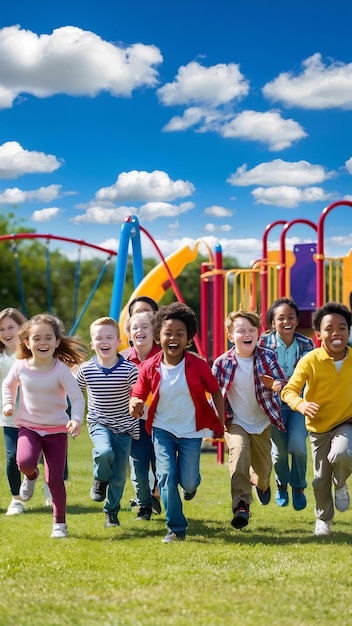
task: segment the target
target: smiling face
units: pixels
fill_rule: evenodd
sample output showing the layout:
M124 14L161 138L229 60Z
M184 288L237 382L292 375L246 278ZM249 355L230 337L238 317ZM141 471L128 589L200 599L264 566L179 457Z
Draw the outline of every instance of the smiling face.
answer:
M8 316L3 318L0 322L0 341L4 344L6 353L11 354L15 352L18 332L20 328L19 324L14 320Z
M240 357L247 358L253 355L259 335L259 329L251 324L249 320L243 317L238 317L233 321L232 330L233 331L228 333L229 340L234 343L236 352Z
M91 347L96 353L98 359L101 364L107 367L111 367L116 362L118 349L120 341L115 327L109 324L94 324L91 328Z
M28 350L32 353L32 357L34 362L46 363L52 360L56 349L60 343L60 339L57 339L53 328L50 323L40 322L31 326L28 333L28 338L24 340L24 342Z
M272 327L278 334L284 343L288 346L292 344L294 337L294 333L298 325L298 320L297 315L295 310L287 304L282 304L275 309L272 323Z
M187 327L183 321L175 319L164 320L160 330L160 344L163 351L163 359L165 363L172 365L176 365L181 362L184 356L184 351L188 344Z
M335 361L344 359L346 353L346 347L349 337L349 330L348 325L342 314L333 313L324 316L321 321L320 329L317 333L317 336L323 346L331 358L332 357Z
M136 349L143 348L151 350L153 343L153 338L152 317L150 313L139 313L131 316L129 331L131 340Z

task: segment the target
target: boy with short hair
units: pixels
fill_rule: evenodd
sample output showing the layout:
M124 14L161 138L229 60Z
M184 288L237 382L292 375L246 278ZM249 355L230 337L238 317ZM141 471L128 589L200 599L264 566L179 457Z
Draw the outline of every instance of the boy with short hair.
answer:
M120 509L120 503L126 480L126 472L128 465L132 439L139 439L139 422L129 415L129 399L131 388L137 379L138 373L137 366L118 353L120 342L119 326L113 318L103 317L95 320L90 326L91 348L96 352L94 357L80 365L76 375L77 382L83 392L87 388L88 403L87 423L90 437L94 446L92 453L94 480L90 494L92 501L103 502L106 498L104 509L106 516L105 528L119 526L118 513Z
M345 305L331 302L319 308L313 315L313 326L321 346L302 357L281 394L282 398L292 409L304 414L311 444L314 472L313 486L316 504L315 511L316 516L315 535L322 536L330 534L330 528L334 513L334 502L332 494L332 482L335 487L335 508L342 513L349 508L350 500L346 482L352 471L352 348L347 346L352 320L352 314ZM300 396L303 388L303 398Z
M274 351L257 346L261 321L258 314L243 309L229 313L225 323L229 340L234 346L215 360L212 369L218 381L225 400L225 439L229 449L229 465L231 480L231 490L233 517L231 524L235 529L240 529L248 525L250 515L249 506L252 501L252 485L250 475L252 471L257 477L256 493L262 505L268 505L271 496L270 485L270 476L272 467L271 454L271 421L281 430L285 430L280 411L279 402L275 394L280 391L285 381L285 376L279 365Z

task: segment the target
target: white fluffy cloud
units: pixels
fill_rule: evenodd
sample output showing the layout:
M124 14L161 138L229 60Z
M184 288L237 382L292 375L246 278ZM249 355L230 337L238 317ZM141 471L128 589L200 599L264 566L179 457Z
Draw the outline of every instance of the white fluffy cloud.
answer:
M194 61L185 66L181 66L173 83L168 83L158 89L157 93L160 100L164 105L197 104L202 104L214 106L218 106L243 97L249 92L249 84L241 72L238 65L233 63L227 64L222 63L209 67L205 67Z
M214 217L220 217L218 218L226 217L230 217L233 215L233 211L224 207L216 205L211 205L213 206L207 207L205 208L204 213L206 215L210 215Z
M290 147L294 142L308 136L299 123L291 119L284 119L277 111L261 112L248 110L242 112L229 122L224 124L220 130L220 134L225 138L238 138L243 140L258 141L267 145L269 150L273 151L281 150Z
M352 174L352 157L350 158L345 162L345 166L349 174Z
M332 194L327 194L322 188L316 187L309 187L302 189L296 187L282 186L265 188L261 187L255 189L251 192L257 204L272 205L284 208L295 208L298 204L303 203L322 202L330 199Z
M228 232L233 229L232 228L229 224L218 225L211 223L207 223L204 227L205 231L208 232Z
M186 202L176 205L161 201L159 202L150 202L143 205L139 208L128 206L122 206L114 208L110 208L98 206L91 206L83 213L69 220L74 223L98 223L102 224L117 223L122 223L128 216L135 215L142 221L153 221L159 218L172 217L176 217L182 213L190 211L194 208L194 203L190 202Z
M63 164L55 156L41 152L25 150L17 141L10 141L0 145L0 178L6 179L15 178L28 173L51 173L58 169Z
M85 95L94 96L104 90L115 96L127 97L138 87L155 87L158 82L158 74L155 68L163 59L157 47L140 43L125 47L105 41L92 32L72 26L57 28L50 34L37 35L29 30L22 29L18 26L11 26L0 29L0 58L7 61L0 64L0 108L11 107L16 97L22 93L28 93L41 98L60 93L75 95Z
M50 202L60 197L61 185L54 185L54 184L47 187L42 187L35 190L24 191L16 187L5 189L0 195L0 202L4 204L21 204L25 202L33 202L37 201L44 202Z
M263 162L248 171L246 163L238 167L235 173L230 176L227 180L232 186L243 186L260 185L269 186L278 185L301 186L319 184L333 177L336 173L326 171L324 167L320 165L312 164L303 160L295 162L288 162L281 159L276 159L270 162Z
M102 188L96 193L96 200L100 202L152 201L171 201L178 197L183 197L192 195L195 190L193 184L187 181L180 180L172 181L166 172L157 170L150 172L133 170L129 172L122 172L118 177L114 185Z
M321 53L316 53L303 62L303 71L298 75L288 72L284 72L264 86L263 91L264 96L274 102L279 101L288 106L296 106L306 109L325 109L338 108L352 110L352 63L346 64L339 62L332 62L328 65L323 63Z
M39 210L34 211L31 216L31 219L35 222L48 222L59 215L61 213L61 209L57 207L52 207L48 208L44 208Z

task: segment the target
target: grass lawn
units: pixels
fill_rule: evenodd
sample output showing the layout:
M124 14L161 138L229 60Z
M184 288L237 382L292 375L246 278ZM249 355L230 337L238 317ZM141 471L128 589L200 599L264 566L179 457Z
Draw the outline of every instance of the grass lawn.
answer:
M84 427L79 439L69 441L69 468L67 516L69 539L50 539L52 511L44 506L42 470L33 496L24 515L7 517L5 513L10 500L6 478L2 434L0 444L0 573L1 579L0 626L175 626L227 626L235 624L260 626L326 624L343 625L352 624L352 510L336 514L331 536L324 538L314 538L314 500L311 487L307 489L308 506L305 511L295 512L291 505L281 510L273 501L266 508L254 500L250 525L244 531L236 531L230 526L231 512L228 466L216 464L216 451L202 452L202 482L195 499L183 505L189 521L187 541L164 545L161 541L166 532L163 514L153 517L150 522L133 522L135 515L128 505L133 490L128 478L119 517L121 528L105 529L102 505L90 501L89 494L92 478L91 443Z

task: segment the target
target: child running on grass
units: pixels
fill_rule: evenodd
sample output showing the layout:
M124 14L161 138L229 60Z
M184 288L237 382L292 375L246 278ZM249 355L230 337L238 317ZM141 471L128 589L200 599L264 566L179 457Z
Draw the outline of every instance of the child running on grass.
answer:
M225 399L225 437L229 450L229 467L231 479L231 490L233 517L231 523L234 528L240 529L248 525L250 514L249 506L252 502L252 486L250 478L250 471L256 474L257 482L255 487L259 501L264 505L268 504L271 498L270 477L272 467L271 454L271 422L284 431L279 404L276 392L280 391L285 381L285 377L277 361L275 352L261 347L257 345L259 330L261 323L260 317L255 313L241 309L228 315L225 322L229 341L235 345L214 361L212 370L217 379Z
M316 505L315 509L316 521L314 535L319 536L329 535L334 514L334 501L337 511L344 512L349 508L350 500L346 482L352 471L352 348L347 346L352 320L352 314L345 305L331 302L317 309L313 316L313 326L321 346L306 354L297 364L293 374L280 394L282 398L292 409L304 414L311 444L314 471L313 486ZM334 499L332 494L332 483L334 487Z
M118 515L125 484L132 439L139 439L139 423L129 415L129 399L132 386L136 381L138 371L135 364L125 359L118 351L120 336L118 323L112 317L103 317L95 320L90 326L91 346L95 352L95 356L80 366L76 374L77 381L82 391L87 389L88 401L87 423L90 437L93 444L93 474L94 478L90 496L93 501L104 502L105 528L119 527Z
M67 449L67 432L76 437L79 433L84 417L84 398L69 368L81 362L85 357L84 345L76 339L65 336L63 324L59 319L48 313L43 313L33 317L20 328L18 335L17 361L12 366L3 384L3 412L7 417L14 414L18 389L20 390L18 411L15 417L15 423L19 428L17 451L17 463L20 470L26 475L20 489L20 498L27 502L32 496L39 473L38 464L41 453L44 455L45 477L51 491L54 520L51 537L56 538L63 538L67 536L66 514L66 493L64 481L64 472ZM71 403L71 418L66 414L68 396Z
M306 479L307 459L307 433L304 417L301 413L294 411L286 404L281 403L281 412L286 432L282 432L275 426L271 427L272 450L272 459L275 471L277 488L275 496L276 503L281 507L287 506L289 501L288 484L292 489L292 502L294 510L303 510L306 506L306 498L304 491L307 485ZM314 348L313 340L297 332L299 317L299 311L294 301L289 298L281 298L274 301L267 312L267 326L269 330L261 335L258 345L275 350L278 360L287 380L291 376L297 363L302 356Z
M140 364L138 380L133 388L130 403L131 415L138 418L143 417L145 402L151 392L153 397L148 413L146 428L152 435L156 457L156 469L159 488L165 512L168 531L162 542L167 543L185 539L188 523L182 509L182 503L178 487L182 487L184 500L192 500L201 481L200 468L200 457L202 438L211 430L218 434L222 434L224 412L222 396L218 384L207 363L195 354L186 351L197 331L197 321L193 310L185 304L175 302L160 308L153 317L154 338L161 346L161 352ZM207 399L206 393L211 394L217 413L213 409Z
M1 424L4 428L4 438L6 454L6 468L7 478L12 498L6 513L9 516L21 514L25 512L25 506L19 495L21 482L21 474L16 462L16 458L18 434L18 428L14 423L14 415L8 416L0 415ZM18 310L11 307L3 309L0 314L0 385L3 382L16 359L17 336L21 326L26 322L25 316Z

